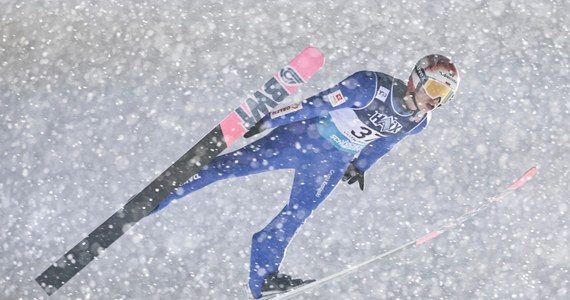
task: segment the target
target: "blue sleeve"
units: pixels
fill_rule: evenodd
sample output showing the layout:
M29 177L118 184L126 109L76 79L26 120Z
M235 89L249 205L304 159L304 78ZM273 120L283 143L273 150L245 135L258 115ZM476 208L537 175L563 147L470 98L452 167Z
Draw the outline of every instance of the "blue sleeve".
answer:
M397 134L382 138L375 141L366 146L358 155L353 162L357 169L363 172L367 171L371 166L383 156L387 153L398 143L408 136L412 134L416 134L420 132L428 126L429 120L429 116L421 121L415 128L408 132L404 134Z
M302 101L302 109L273 119L268 115L262 119L265 128L273 128L291 123L324 116L329 112L335 110L348 107L357 108L366 106L375 97L377 80L375 72L361 71L351 75L336 85L313 96Z

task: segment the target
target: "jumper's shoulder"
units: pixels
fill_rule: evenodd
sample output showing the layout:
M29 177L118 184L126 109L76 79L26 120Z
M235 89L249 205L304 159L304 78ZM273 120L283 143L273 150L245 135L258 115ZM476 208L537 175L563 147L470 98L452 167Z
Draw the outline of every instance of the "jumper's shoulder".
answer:
M382 73L364 70L360 71L358 71L354 73L346 79L355 81L352 83L362 86L375 85L378 79L377 75Z
M354 73L346 78L340 83L339 87L344 96L349 100L351 107L360 107L364 106L371 100L372 100L376 92L378 81L377 77L375 72L367 71L359 71Z
M376 87L380 85L388 87L392 86L393 84L400 85L405 87L406 85L402 80L394 77L394 76L382 72L374 71L370 71L364 70L356 72L347 78L347 80L352 80L354 85L356 83L361 87Z

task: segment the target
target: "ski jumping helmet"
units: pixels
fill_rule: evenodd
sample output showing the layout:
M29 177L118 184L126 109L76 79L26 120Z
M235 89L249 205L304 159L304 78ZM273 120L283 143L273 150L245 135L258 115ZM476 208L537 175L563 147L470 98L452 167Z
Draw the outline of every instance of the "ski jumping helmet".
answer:
M424 88L427 95L433 98L441 97L440 106L450 101L454 96L457 90L459 83L459 75L457 69L452 61L448 57L437 54L432 54L424 57L418 61L411 73L408 84L408 90L414 95L419 88Z

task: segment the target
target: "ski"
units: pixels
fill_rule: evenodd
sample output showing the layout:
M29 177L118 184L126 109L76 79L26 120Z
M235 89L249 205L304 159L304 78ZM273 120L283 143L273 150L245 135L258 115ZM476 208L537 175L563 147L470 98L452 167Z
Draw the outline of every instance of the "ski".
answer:
M294 92L324 65L324 56L321 51L313 47L308 47L299 54L233 111L189 150L160 175L141 191L129 199L127 203L59 259L50 266L35 279L48 295L53 294L86 266L105 249L118 239L129 229L142 219L150 214L160 203L164 199L198 172L213 159L242 136L262 118L266 115L289 95Z
M374 257L368 260L308 284L284 293L268 297L261 297L260 299L282 300L291 298L329 282L333 280L385 258L413 247L419 246L435 238L448 231L452 230L491 206L500 202L517 189L522 186L536 175L538 171L537 167L533 167L528 170L520 177L500 193L488 199L488 201L456 218L452 221L429 233L417 239L408 242L398 247Z

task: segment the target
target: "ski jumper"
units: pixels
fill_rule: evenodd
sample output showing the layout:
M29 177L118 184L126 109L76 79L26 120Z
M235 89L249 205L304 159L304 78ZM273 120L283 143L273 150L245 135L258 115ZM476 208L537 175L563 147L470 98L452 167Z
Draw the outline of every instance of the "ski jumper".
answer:
M185 196L214 182L231 177L244 176L272 170L294 169L294 179L288 203L266 227L254 234L252 240L249 285L254 297L261 298L261 286L265 277L269 274L277 271L283 259L286 248L298 229L318 206L337 186L351 161L362 172L367 170L396 144L408 135L420 132L429 124L430 113L420 114L407 111L403 106L403 100L407 87L403 81L382 73L362 71L348 77L333 87L303 101L302 108L279 117L267 116L261 120L266 128L275 128L262 138L236 151L217 157L195 176L160 203L157 212L174 200Z

